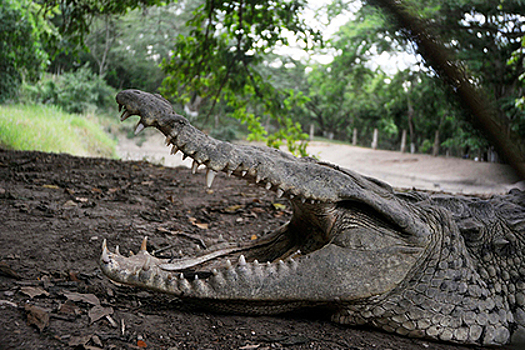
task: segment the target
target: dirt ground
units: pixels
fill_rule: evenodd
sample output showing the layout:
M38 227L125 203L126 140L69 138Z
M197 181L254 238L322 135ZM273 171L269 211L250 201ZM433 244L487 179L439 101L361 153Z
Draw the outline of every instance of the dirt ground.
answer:
M342 326L331 323L319 310L278 316L254 317L216 314L188 309L174 298L112 283L100 273L98 263L102 240L107 239L111 250L119 243L121 252L137 251L144 236L149 236L149 249L163 256L177 256L180 250L187 254L208 245L221 234L227 240L247 240L255 238L284 223L290 215L286 200L278 200L271 194L219 173L211 190L205 188L203 171L193 176L187 168L169 168L144 162L97 159L31 152L0 151L0 349L259 349L480 349L410 339L369 329Z

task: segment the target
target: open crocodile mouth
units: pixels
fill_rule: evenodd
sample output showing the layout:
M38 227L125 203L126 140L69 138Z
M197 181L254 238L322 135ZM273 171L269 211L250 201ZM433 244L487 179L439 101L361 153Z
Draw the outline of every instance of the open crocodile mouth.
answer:
M136 90L127 90L117 94L117 101L123 110L121 121L135 115L141 116L136 128L136 133L149 126L154 126L166 136L166 144L171 146L171 155L181 151L184 157L193 158L192 173L203 164L206 168L206 186L211 187L217 172L223 172L274 192L277 197L289 199L293 212L291 220L273 232L257 240L234 245L225 243L216 245L197 255L173 260L157 258L148 253L145 238L138 253L127 257L120 254L118 247L111 253L104 240L100 262L102 271L112 280L193 299L236 300L294 302L298 300L312 300L323 301L361 298L376 294L393 280L402 278L413 259L398 259L399 254L416 255L421 251L402 247L406 237L399 237L398 232L411 233L420 229L402 211L393 209L397 204L391 200L391 189L354 173L342 170L335 166L306 158L300 159L275 149L245 145L235 145L213 139L192 126L185 118L174 113L169 103L161 97ZM369 274L380 276L371 282L361 283L365 265ZM392 258L388 264L376 264L378 258L387 261ZM365 189L374 189L371 196Z

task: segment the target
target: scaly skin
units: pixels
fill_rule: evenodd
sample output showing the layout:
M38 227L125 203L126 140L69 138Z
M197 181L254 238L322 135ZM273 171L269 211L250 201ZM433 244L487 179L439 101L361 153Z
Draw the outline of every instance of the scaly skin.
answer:
M218 245L196 256L172 261L155 258L148 253L144 242L139 253L129 257L108 250L105 241L100 262L102 270L111 280L175 295L183 300L216 310L249 314L273 314L304 307L324 306L331 311L333 321L345 324L362 325L366 324L403 335L469 344L494 345L525 344L525 260L523 254L525 226L525 194L518 190L489 200L441 195L430 196L421 192L397 193L384 183L335 166L308 158L299 159L275 149L232 144L213 139L190 125L187 120L173 111L171 105L162 97L136 90L126 90L117 94L117 103L125 108L121 120L134 115L141 116L136 131L152 126L161 131L172 146L172 153L179 151L194 159L194 169L201 164L207 167L206 182L211 187L216 172L221 171L248 180L289 199L294 212L290 222L262 239L240 246ZM189 281L185 275L196 276Z

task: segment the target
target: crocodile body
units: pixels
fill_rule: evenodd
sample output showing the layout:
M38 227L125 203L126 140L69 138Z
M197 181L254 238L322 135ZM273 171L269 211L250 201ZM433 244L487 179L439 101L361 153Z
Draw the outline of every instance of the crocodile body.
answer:
M525 344L525 193L518 190L488 199L416 192L397 192L386 184L339 167L307 158L299 159L275 149L245 145L235 145L213 139L192 126L185 118L175 113L168 101L159 96L136 90L127 90L117 94L117 101L124 110L121 120L136 115L141 116L136 132L152 125L165 135L173 153L180 151L194 160L194 169L201 164L207 167L206 182L211 187L216 172L222 171L263 187L289 199L293 212L291 220L271 234L243 245L219 244L195 256L174 260L159 259L147 253L145 240L138 254L126 258L117 251L110 253L104 241L100 264L102 271L112 280L175 295L183 300L218 311L249 314L273 314L306 307L327 307L334 322L353 325L368 325L402 335L468 344L490 345Z

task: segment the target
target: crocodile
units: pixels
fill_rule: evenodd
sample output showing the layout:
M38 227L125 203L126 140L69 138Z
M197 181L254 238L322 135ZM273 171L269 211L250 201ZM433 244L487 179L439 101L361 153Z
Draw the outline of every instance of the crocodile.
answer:
M191 256L175 259L162 259L149 254L145 238L138 253L127 257L117 249L110 251L104 239L99 263L104 274L114 281L174 295L187 303L219 312L246 314L275 314L308 307L324 308L334 322L350 325L365 325L401 335L464 344L488 345L525 344L525 192L515 189L504 195L495 195L489 198L424 192L415 190L396 190L382 181L309 157L298 158L277 149L225 142L212 138L193 126L182 116L175 113L170 103L160 95L136 90L123 90L116 97L122 121L136 114L141 118L134 132L139 133L146 127L154 127L164 134L173 154L179 152L193 159L193 172L201 165L206 166L206 184L209 188L218 172L243 179L289 200L293 215L286 224L256 240L235 244L223 242Z

